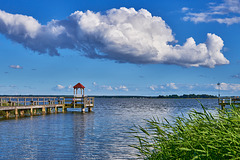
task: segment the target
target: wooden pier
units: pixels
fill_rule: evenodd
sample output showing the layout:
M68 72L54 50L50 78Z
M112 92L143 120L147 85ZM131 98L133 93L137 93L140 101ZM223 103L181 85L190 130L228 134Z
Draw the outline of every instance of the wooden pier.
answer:
M88 108L88 112L91 112L93 107L94 107L94 97L77 97L73 96L65 97L24 97L21 96L17 97L10 97L6 96L4 97L0 97L0 111L2 115L3 116L7 117L7 118L11 116L18 116L43 114L50 113L66 112L68 107L69 108L81 108L81 112L85 112L87 107Z
M230 98L232 97L227 97L223 98L220 98L219 97L218 102L222 109L224 109L226 105L240 105L240 98L238 97Z
M58 113L59 111L63 112L67 111L67 108L81 108L81 112L85 112L87 107L89 113L90 111L91 113L93 106L94 108L94 97L88 97L84 95L84 91L85 87L80 83L77 83L74 87L73 85L74 91L74 95L72 96L60 97L42 97L38 96L34 97L34 96L25 97L21 96L11 97L10 96L0 97L0 115L7 117L13 116L18 117L16 116L33 115L51 113L53 112ZM79 88L81 90L81 94L79 96L77 92Z

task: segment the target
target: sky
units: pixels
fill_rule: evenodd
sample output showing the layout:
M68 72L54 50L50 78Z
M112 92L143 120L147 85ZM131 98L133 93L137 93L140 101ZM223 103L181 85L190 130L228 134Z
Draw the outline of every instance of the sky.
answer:
M0 0L0 95L73 95L73 86L79 82L85 86L85 94L90 95L133 95L152 96L176 94L206 94L228 96L240 96L240 44L240 0L169 0L165 1L149 0L53 0Z

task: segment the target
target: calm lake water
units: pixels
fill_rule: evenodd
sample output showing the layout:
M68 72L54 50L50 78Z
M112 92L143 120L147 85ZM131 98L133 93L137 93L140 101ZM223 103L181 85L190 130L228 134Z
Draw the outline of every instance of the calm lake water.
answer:
M126 132L135 125L145 125L144 119L149 119L153 117L166 118L171 121L173 116L181 116L182 113L187 114L191 109L202 110L198 101L193 99L141 99L95 98L95 106L92 113L69 112L65 113L51 114L40 116L29 117L14 119L0 121L0 159L77 159L86 160L95 159L100 160L135 159L137 151L127 145L137 143L137 140L130 137ZM200 99L201 102L209 111L214 112L217 106L217 99Z

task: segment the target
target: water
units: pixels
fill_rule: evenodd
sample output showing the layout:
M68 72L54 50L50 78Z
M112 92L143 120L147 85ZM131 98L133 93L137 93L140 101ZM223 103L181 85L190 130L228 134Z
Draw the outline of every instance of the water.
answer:
M194 99L138 99L96 98L95 103L94 112L90 113L71 112L46 115L14 119L0 121L0 159L79 159L84 160L97 159L101 160L124 159L136 159L137 150L133 149L127 145L137 143L136 139L131 138L129 134L126 133L133 127L133 124L140 125L145 125L144 119L149 119L158 116L160 119L164 117L171 121L173 116L181 116L181 113L186 114L192 109L194 109L201 111L201 105ZM201 102L206 108L212 112L214 112L217 105L217 99L202 99Z

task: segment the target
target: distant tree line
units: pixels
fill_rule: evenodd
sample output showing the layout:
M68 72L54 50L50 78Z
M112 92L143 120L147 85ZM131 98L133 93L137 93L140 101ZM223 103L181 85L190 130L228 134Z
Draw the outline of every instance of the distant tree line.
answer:
M92 97L101 98L170 98L174 99L183 98L218 98L217 96L204 94L199 95L198 93L198 95L192 94L186 94L180 95L175 94L171 95L167 95L151 96L94 96Z
M199 95L198 93L198 95L192 94L185 94L178 96L180 95L174 94L172 95L159 95L158 98L219 98L217 96L204 94Z

